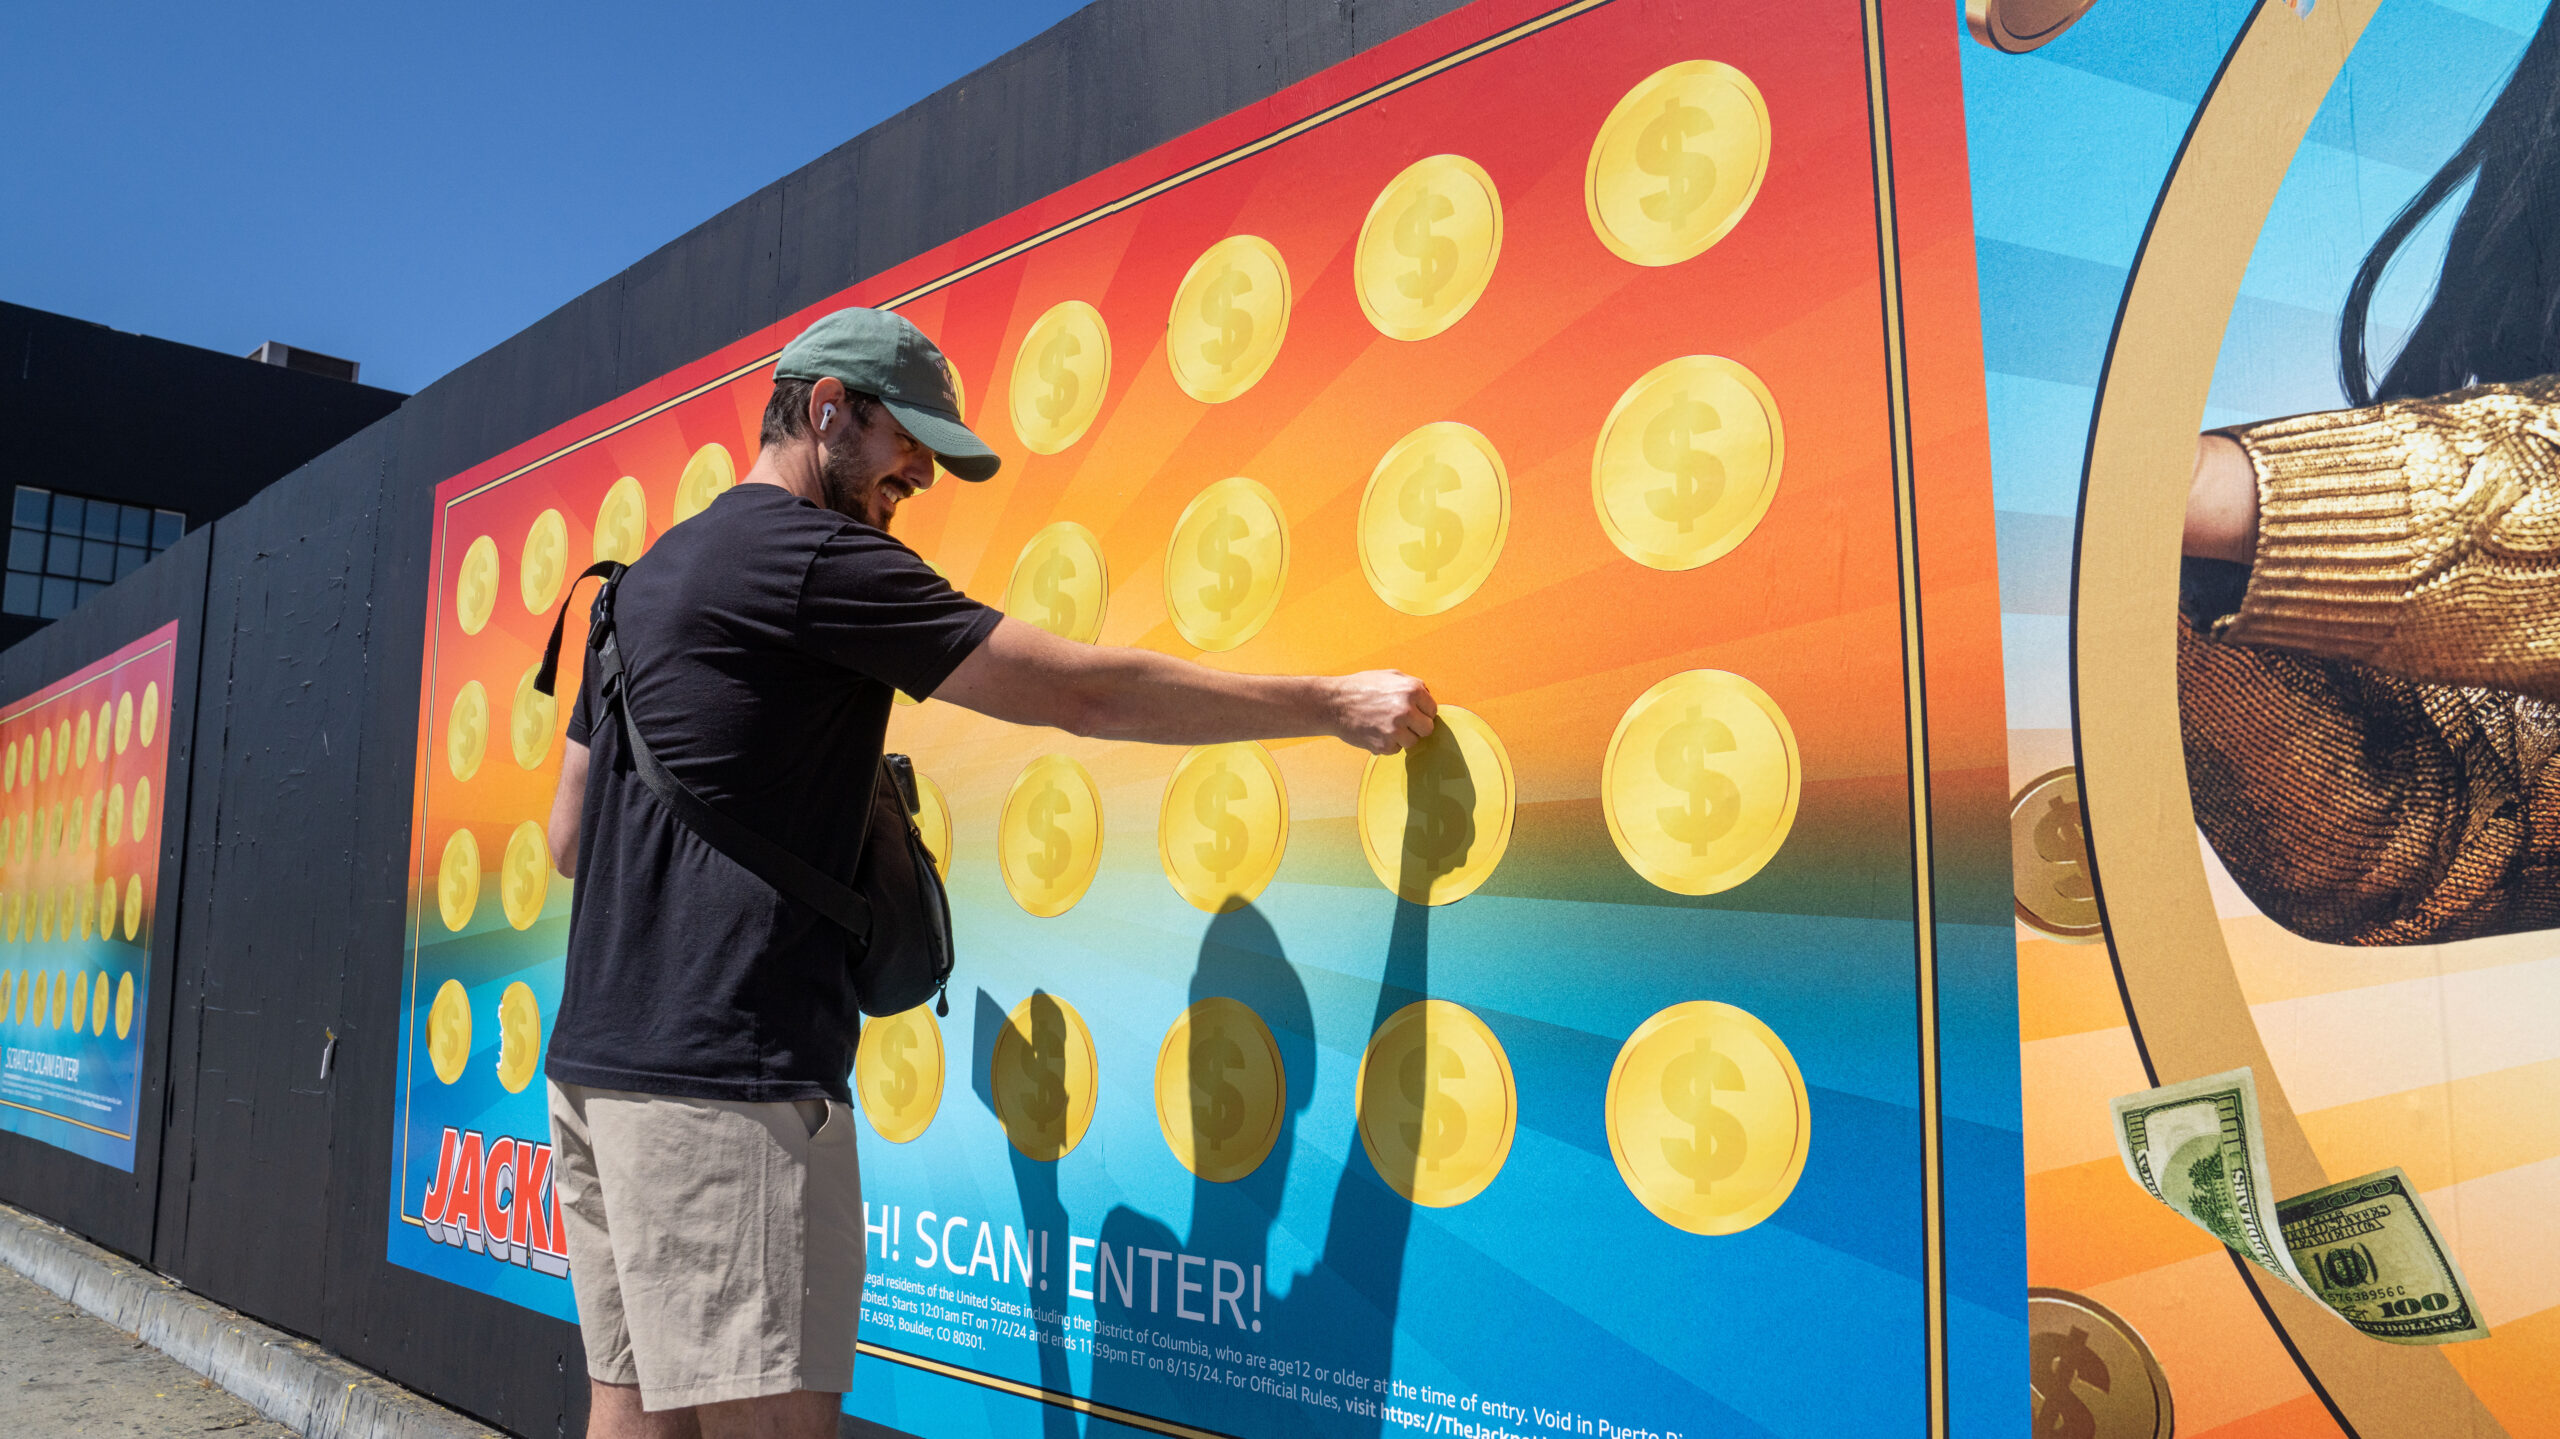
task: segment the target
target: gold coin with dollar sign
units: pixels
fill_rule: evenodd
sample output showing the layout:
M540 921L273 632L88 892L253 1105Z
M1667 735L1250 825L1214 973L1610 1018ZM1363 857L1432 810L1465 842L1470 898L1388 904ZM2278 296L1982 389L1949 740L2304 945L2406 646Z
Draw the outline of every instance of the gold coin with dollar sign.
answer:
M1484 293L1499 258L1503 237L1503 217L1499 194L1490 176L1472 160L1451 153L1420 159L1397 175L1378 195L1364 221L1355 249L1355 292L1365 315L1381 333L1399 340L1420 340L1442 333L1466 315Z
M1212 483L1189 503L1174 527L1164 564L1168 616L1185 640L1203 651L1220 652L1235 649L1261 631L1277 608L1286 579L1289 560L1289 529L1277 499L1268 488L1249 478L1233 477Z
M511 701L509 720L511 753L520 767L529 770L539 768L546 761L552 742L556 720L556 698L541 692L535 685L540 666L537 662L522 674Z
M1256 235L1233 235L1216 242L1195 261L1178 288L1167 323L1166 352L1176 384L1195 399L1211 403L1228 401L1246 392L1268 372L1284 341L1294 298L1286 263L1274 245Z
M1008 408L1013 427L1024 444L1036 454L1056 454L1080 440L1097 416L1106 392L1112 365L1109 331L1098 309L1085 301L1069 300L1051 307L1030 328L1016 357L1009 388Z
M449 714L446 751L450 773L459 781L468 781L475 775L485 754L490 724L489 706L485 687L476 679L465 683L457 692Z
M1082 897L1096 874L1103 837L1103 821L1098 790L1088 772L1074 758L1049 754L1032 761L1016 779L999 814L999 869L1009 892L1023 910L1043 918L1062 915Z
M1603 425L1593 458L1593 498L1603 528L1622 553L1654 569L1686 571L1727 554L1747 538L1771 506L1784 465L1783 431L1774 400L1754 373L1728 358L1698 355L1668 361L1636 381L1618 400Z
M1774 700L1751 681L1724 671L1692 670L1664 679L1644 693L1623 713L1606 751L1601 786L1602 808L1613 841L1629 866L1652 884L1676 894L1702 895L1734 888L1756 874L1783 846L1796 816L1801 792L1801 759L1791 726Z
M146 682L137 724L139 741L146 749L154 743L160 712L160 692L156 680Z
M521 1093L529 1086L537 1071L541 1048L541 1017L539 1003L530 986L521 980L508 984L498 1004L500 1043L495 1069L501 1086L509 1093Z
M2070 942L2098 939L2103 930L2086 837L2081 795L2076 768L2067 766L2037 777L2014 797L2011 810L2014 911L2020 922L2050 937Z
M1286 847L1289 822L1287 792L1279 768L1268 750L1258 743L1236 742L1193 748L1177 764L1165 792L1159 817L1159 852L1167 878L1187 902L1210 914L1238 908L1258 897L1277 872Z
M919 832L932 856L938 875L947 880L952 866L954 830L947 798L939 786L927 776L918 771L915 777L919 805L915 818Z
M611 486L598 509L592 534L591 551L593 560L633 563L645 549L647 540L646 496L640 481L633 476L623 476Z
M1600 241L1617 256L1643 266L1666 266L1694 258L1726 235L1748 210L1765 177L1771 152L1768 107L1751 79L1732 66L1708 59L1674 64L1650 75L1626 93L1603 122L1591 148L1585 178L1586 214Z
M2029 1287L2027 1308L2032 1428L2037 1435L2069 1436L2073 1439L2169 1439L2175 1430L2173 1402L2165 1371L2138 1331L2118 1314L2088 1297L2057 1288Z
M1079 1013L1065 1001L1045 992L1036 992L1012 1010L995 1042L990 1063L990 1091L993 1109L1011 1144L1028 1157L1043 1162L1059 1160L1078 1145L1089 1127L1096 1100L1098 1066L1090 1032Z
M472 1017L467 993L459 980L447 979L439 988L430 1008L427 1026L429 1059L440 1082L450 1085L459 1079L467 1063L472 1037Z
M528 930L542 915L552 869L543 825L537 821L525 820L512 831L502 859L500 874L500 895L505 916L513 929Z
M114 1024L118 1040L126 1039L131 1031L135 988L131 971L124 971L118 979L115 994Z
M465 552L456 582L456 605L458 622L465 635L476 635L485 627L494 609L500 578L500 562L495 541L485 533L473 540Z
M1492 572L1507 539L1511 508L1507 471L1497 450L1482 433L1461 423L1442 421L1422 426L1395 442L1373 469L1358 510L1356 546L1363 574L1373 591L1390 606L1409 615L1442 613L1472 596Z
M852 1077L859 1106L877 1133L889 1143L907 1143L922 1135L936 1116L944 1083L946 1063L941 1030L928 1004L894 1015L869 1021L862 1025Z
M558 597L568 569L567 527L564 515L557 508L547 508L530 524L522 549L519 572L519 596L528 613L547 617Z
M1072 521L1058 521L1037 532L1020 552L1008 582L1003 610L1009 616L1071 640L1090 643L1100 636L1110 586L1101 548L1092 532Z
M1490 876L1507 848L1515 816L1516 784L1510 757L1493 730L1476 714L1459 706L1442 704L1433 733L1401 754L1368 759L1357 796L1357 825L1363 852L1380 882L1408 902L1435 905L1449 904L1473 892Z
M139 874L128 876L122 909L124 937L129 941L135 940L144 919L142 887Z
M467 925L476 909L482 878L479 850L473 831L459 827L449 839L442 853L438 871L437 900L441 917L448 930L458 932Z
M1233 1182L1253 1172L1269 1154L1280 1130L1286 1097L1286 1074L1275 1039L1259 1015L1240 1000L1221 996L1197 1001L1176 1018L1160 1047L1154 1075L1155 1107L1165 1142L1180 1163L1199 1178L1215 1183Z
M671 524L679 524L705 510L714 499L737 482L734 461L726 447L717 442L707 442L694 452L681 473L674 495Z
M1374 1034L1363 1058L1356 1085L1355 1106L1360 1141L1381 1178L1401 1196L1426 1207L1452 1207L1476 1196L1493 1181L1506 1159L1517 1127L1517 1091L1506 1053L1487 1025L1470 1010L1449 1001L1434 999L1411 1004L1391 1015Z
M1619 1172L1633 1195L1661 1220L1694 1234L1721 1235L1748 1229L1773 1214L1788 1198L1801 1175L1809 1148L1810 1116L1806 1085L1789 1049L1766 1024L1743 1009L1713 1001L1690 1001L1662 1010L1641 1024L1620 1050L1606 1091L1605 1126Z
M114 752L119 755L126 752L130 739L133 721L133 694L128 690L118 696L116 702Z

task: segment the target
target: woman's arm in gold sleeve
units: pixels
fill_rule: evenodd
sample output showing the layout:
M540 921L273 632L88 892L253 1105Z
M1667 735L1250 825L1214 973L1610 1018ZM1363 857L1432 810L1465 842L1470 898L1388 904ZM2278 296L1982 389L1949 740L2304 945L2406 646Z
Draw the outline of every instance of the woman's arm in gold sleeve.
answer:
M2560 698L2560 375L2531 381L2268 422L2235 433L2236 450L2209 436L2201 449L2189 506L2188 552L2246 559L2252 567L2245 600L2217 637L2355 661L2416 679ZM2235 494L2230 476L2242 456L2254 485L2254 507Z

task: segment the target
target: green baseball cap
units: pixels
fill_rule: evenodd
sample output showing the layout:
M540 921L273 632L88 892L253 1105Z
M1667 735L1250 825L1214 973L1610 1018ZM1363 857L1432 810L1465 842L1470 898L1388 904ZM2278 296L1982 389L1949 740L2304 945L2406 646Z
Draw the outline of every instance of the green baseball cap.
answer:
M969 482L993 478L1001 459L961 421L949 362L923 332L902 316L867 308L847 308L823 316L784 348L774 369L777 380L835 378L852 391L876 396L913 437L931 450L947 471Z

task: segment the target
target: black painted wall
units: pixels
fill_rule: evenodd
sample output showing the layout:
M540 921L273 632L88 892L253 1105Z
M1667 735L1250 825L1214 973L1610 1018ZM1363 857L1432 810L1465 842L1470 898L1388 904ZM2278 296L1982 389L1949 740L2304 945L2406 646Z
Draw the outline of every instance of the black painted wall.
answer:
M853 283L1453 9L1455 0L1100 0L1038 38L727 210L447 377L217 524L208 545L192 537L205 636L177 954L176 998L165 1169L151 1258L189 1285L524 1436L581 1433L586 1385L574 1328L386 1263L407 852L434 484ZM0 1197L26 1203L48 1182L0 1146ZM38 669L26 652L82 631L65 626L0 658L0 681ZM320 1055L335 1034L335 1070L323 1079ZM144 1253L130 1220L117 1247Z

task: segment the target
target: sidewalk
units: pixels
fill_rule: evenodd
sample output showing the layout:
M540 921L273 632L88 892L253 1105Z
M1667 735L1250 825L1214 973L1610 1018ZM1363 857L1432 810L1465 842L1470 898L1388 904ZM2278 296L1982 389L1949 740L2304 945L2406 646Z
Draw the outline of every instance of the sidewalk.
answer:
M222 1439L289 1439L291 1431L261 1416L245 1402L135 1337L82 1311L12 1269L0 1265L0 1433L15 1439L51 1439L220 1435Z
M0 1338L0 1436L195 1434L294 1435L304 1439L497 1439L498 1433L322 1349L250 1319L13 1206L0 1202L0 1297L11 1327ZM180 1395L199 1405L228 1407L179 1410ZM189 1427L184 1413L205 1415ZM20 1416L20 1390L29 1408Z

